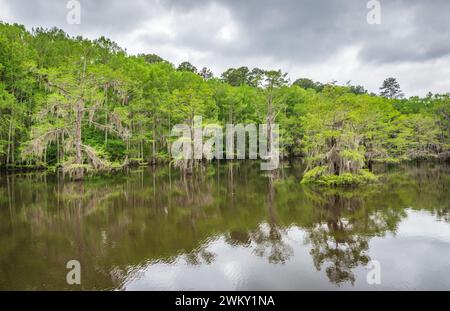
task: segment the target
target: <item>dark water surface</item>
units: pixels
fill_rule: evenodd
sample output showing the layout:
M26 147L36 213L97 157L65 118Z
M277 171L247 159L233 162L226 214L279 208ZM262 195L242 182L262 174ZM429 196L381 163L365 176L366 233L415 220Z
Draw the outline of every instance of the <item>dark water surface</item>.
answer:
M405 165L392 168L376 167L384 182L378 185L350 190L322 189L300 185L302 165L291 165L270 176L260 171L257 162L206 167L202 173L190 178L183 178L176 170L143 168L115 176L89 179L82 183L65 182L51 174L17 174L0 176L0 290L62 289L177 290L367 290L450 290L450 167L442 164ZM81 285L68 285L66 281L68 260L78 260L81 264ZM369 284L366 279L373 260L380 264L381 284Z

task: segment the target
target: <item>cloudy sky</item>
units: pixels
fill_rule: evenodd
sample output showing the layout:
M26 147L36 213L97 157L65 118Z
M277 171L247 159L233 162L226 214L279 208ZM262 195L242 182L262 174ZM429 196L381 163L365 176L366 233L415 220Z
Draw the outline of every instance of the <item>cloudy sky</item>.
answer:
M21 23L30 29L37 26L62 28L71 35L82 35L92 39L103 35L117 42L131 54L142 53L155 53L175 64L187 60L198 67L209 66L217 76L229 67L247 66L269 69L281 69L289 73L291 82L300 77L307 77L323 82L337 81L342 84L350 80L355 84L362 84L371 91L377 92L384 78L393 76L397 78L407 96L423 95L429 92L450 92L450 0L381 0L381 25L368 24L366 16L371 11L367 7L368 0L142 0L81 0L81 25L69 25L66 21L68 0L0 0L0 21Z

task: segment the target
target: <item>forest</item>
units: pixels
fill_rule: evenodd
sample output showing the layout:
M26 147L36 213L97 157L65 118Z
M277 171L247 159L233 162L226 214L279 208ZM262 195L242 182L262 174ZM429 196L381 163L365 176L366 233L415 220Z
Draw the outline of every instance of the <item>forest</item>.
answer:
M0 168L10 170L44 169L63 172L68 178L77 179L99 172L119 171L128 166L172 164L187 174L192 174L203 163L191 163L187 160L172 159L170 152L174 138L169 135L174 124L192 125L195 116L202 116L203 122L223 126L227 124L278 124L280 129L280 155L282 159L302 158L307 167L302 182L329 185L343 185L375 182L378 178L370 170L374 163L395 164L406 161L442 161L450 159L450 94L429 94L424 97L405 98L396 79L392 77L382 81L379 94L370 93L362 86L349 83L340 86L336 82L320 83L303 77L291 82L283 71L243 67L228 69L216 78L208 68L198 69L188 62L175 65L154 54L130 55L114 42L104 37L94 40L70 36L61 30L37 28L28 31L23 25L0 23Z

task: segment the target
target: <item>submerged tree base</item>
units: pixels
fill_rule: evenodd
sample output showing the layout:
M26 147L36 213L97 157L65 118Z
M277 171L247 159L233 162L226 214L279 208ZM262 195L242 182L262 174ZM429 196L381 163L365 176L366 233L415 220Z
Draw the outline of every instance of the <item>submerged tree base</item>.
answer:
M338 175L328 173L328 167L324 166L319 166L305 173L301 182L303 184L314 184L326 186L355 186L374 183L378 182L378 177L373 174L367 170L363 169L356 173L345 173Z

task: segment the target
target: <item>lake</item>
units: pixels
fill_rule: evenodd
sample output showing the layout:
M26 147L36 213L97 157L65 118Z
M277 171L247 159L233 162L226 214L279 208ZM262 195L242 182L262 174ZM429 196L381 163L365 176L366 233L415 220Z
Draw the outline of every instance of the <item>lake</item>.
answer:
M261 171L258 163L237 162L203 167L194 177L184 177L175 169L166 167L134 169L119 175L91 177L83 182L69 182L51 173L29 173L1 174L0 179L0 290L311 290L450 290L450 166L436 163L373 167L381 177L381 184L351 189L331 189L303 186L300 182L304 169L301 163L286 164L274 174ZM81 265L81 285L68 285L66 263L77 259ZM375 284L367 279L376 266L379 280Z

